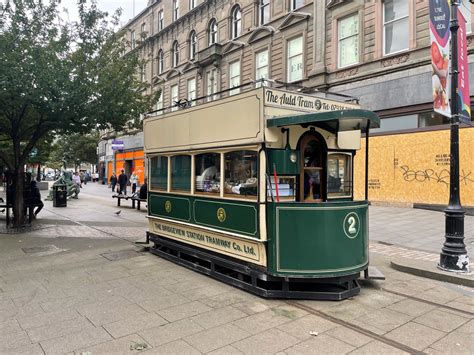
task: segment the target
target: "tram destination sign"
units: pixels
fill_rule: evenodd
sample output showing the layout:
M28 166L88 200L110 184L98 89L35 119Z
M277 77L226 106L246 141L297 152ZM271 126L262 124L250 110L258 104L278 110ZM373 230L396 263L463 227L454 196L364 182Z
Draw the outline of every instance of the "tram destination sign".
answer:
M360 105L333 100L297 93L267 88L264 95L265 99L265 105L270 106L295 110L313 112L322 112L351 109L359 109Z
M218 251L237 258L259 264L262 264L262 257L258 243L225 236L200 229L181 225L161 222L153 222L153 229L155 233L202 247L212 250Z

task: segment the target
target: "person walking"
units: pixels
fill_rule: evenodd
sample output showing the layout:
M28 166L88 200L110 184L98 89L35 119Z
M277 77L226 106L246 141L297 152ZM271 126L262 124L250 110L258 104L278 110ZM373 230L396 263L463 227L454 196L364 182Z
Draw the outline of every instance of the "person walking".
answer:
M121 173L118 178L119 187L120 189L119 194L127 195L126 188L128 180L127 175L125 174L123 169L122 168Z
M79 174L79 172L75 172L75 173L72 178L72 179L76 185L79 185L77 186L82 187L82 183L81 178Z
M136 193L137 186L138 180L138 176L134 173L136 172L132 172L132 174L130 178L131 185L132 191L132 195Z
M117 192L115 190L115 188L117 184L117 178L114 172L113 172L110 178L110 180L109 180L112 191L113 193Z

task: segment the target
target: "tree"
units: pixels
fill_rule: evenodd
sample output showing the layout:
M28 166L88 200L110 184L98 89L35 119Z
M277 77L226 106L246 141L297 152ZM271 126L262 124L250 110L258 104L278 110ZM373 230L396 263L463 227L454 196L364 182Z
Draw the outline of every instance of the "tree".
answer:
M99 139L98 133L94 133L90 134L73 134L60 137L53 145L53 152L52 156L58 161L62 162L62 165L70 166L74 166L75 169L83 163L95 164L97 161L97 143Z
M119 11L111 18L97 8L95 0L78 0L79 21L65 24L58 12L59 0L7 0L0 8L0 159L12 173L15 191L14 206L15 226L23 224L23 197L24 165L36 145L46 137L70 133L84 134L92 130L112 128L120 132L125 127L137 126L140 122L140 113L150 111L159 94L146 95L147 84L140 81L136 74L141 66L145 64L136 50L124 55L128 43L124 32L117 29Z

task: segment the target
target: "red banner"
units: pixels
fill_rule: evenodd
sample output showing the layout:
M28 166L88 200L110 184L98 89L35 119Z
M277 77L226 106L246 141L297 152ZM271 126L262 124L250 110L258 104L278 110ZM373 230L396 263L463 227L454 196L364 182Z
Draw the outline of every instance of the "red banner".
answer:
M471 114L470 103L469 84L468 69L467 46L466 20L460 9L458 12L458 21L459 25L458 34L458 90L457 94L458 106L461 121L468 124L471 124Z

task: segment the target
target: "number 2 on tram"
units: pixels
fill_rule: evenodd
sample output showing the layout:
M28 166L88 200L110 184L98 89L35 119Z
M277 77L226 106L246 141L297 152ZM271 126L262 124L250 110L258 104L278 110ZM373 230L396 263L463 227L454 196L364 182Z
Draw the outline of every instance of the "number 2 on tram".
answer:
M372 112L359 109L358 105L338 102L290 92L262 87L233 96L161 115L151 115L144 121L145 151L148 162L148 237L154 244L150 252L264 297L274 298L343 299L357 294L360 290L357 280L361 272L368 268L367 134L370 128L379 126L379 118ZM361 149L361 134L366 134L365 200L354 200L354 157Z

